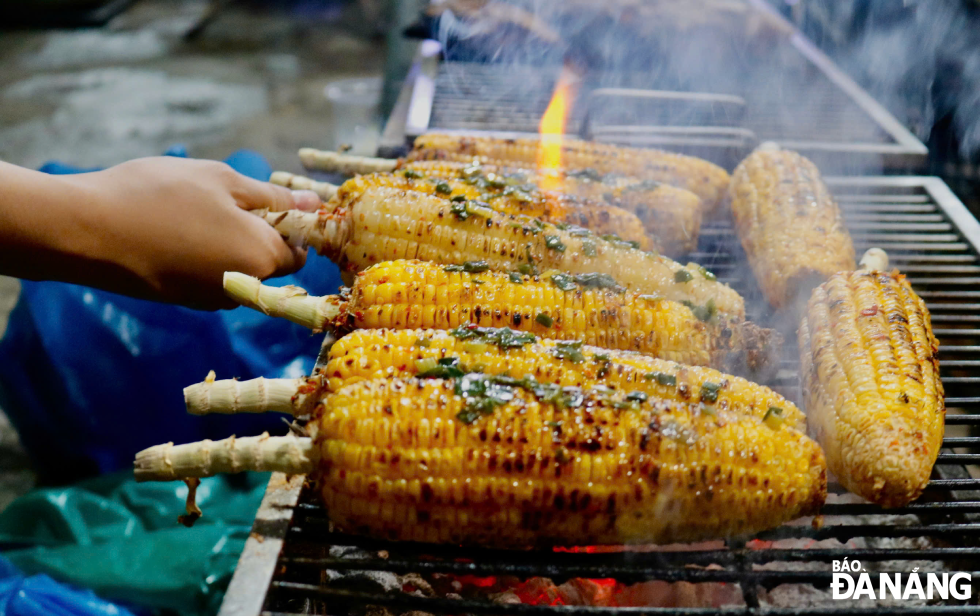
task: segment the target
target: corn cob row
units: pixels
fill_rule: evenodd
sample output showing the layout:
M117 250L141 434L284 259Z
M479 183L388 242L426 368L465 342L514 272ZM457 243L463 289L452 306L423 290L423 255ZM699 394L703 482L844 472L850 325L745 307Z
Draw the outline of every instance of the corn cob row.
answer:
M855 269L855 252L838 206L820 177L819 172L812 162L794 152L775 149L759 149L743 161L735 170L729 192L736 229L756 278L770 304L777 309L792 308L798 300L805 300L814 286L836 272Z
M565 138L561 147L563 169L570 171L592 170L602 175L611 174L631 176L641 180L661 182L689 190L700 198L707 212L714 212L725 193L730 180L729 174L719 166L698 158L659 150L631 148ZM532 167L536 165L541 145L538 138L509 139L442 134L426 134L416 138L414 148L408 155L408 160L454 160L468 163L475 160L501 166Z
M681 303L628 292L601 278L576 278L555 272L538 276L511 274L488 271L470 273L427 262L402 260L382 263L359 273L349 291L341 296L311 297L295 287L276 288L262 285L257 279L231 272L225 274L225 290L234 300L273 316L281 316L317 331L328 329L343 332L364 328L425 329L452 329L460 326L507 327L559 340L581 340L591 345L611 349L632 350L692 365L723 367L734 345L730 327L716 316L698 313ZM607 288L589 288L593 283Z
M634 214L641 222L647 234L654 237L664 253L670 255L686 254L696 249L702 217L701 201L694 193L668 184L651 181L643 181L624 176L603 175L588 169L579 172L539 171L452 161L432 160L428 161L404 161L399 163L399 170L419 172L438 177L452 177L481 187L500 180L509 185L542 185L548 178L561 187L561 192L574 197L607 204Z
M799 337L804 399L811 430L826 452L829 467L846 489L886 507L902 506L918 497L927 483L943 439L945 408L937 358L938 343L932 332L929 311L901 274L862 270L835 274L813 291L799 329Z
M207 380L184 389L186 407L191 414L262 412L268 411L308 416L313 410L320 395L356 382L380 378L405 378L419 375L438 376L456 375L472 370L492 375L506 375L518 378L531 377L541 383L579 387L605 386L622 391L638 391L648 396L697 405L701 413L716 413L717 409L771 423L785 422L789 426L803 431L806 417L793 403L764 386L708 368L688 366L635 353L602 349L573 341L555 341L505 328L462 327L449 331L412 329L408 330L376 329L355 331L339 339L330 349L325 366L313 376L299 379L254 379L250 381Z
M444 160L394 161L397 171L422 173L429 177L461 180L485 190L495 184L505 184L495 190L505 192L517 185L541 186L548 181L561 187L561 194L605 204L634 214L642 223L647 235L655 237L661 250L668 255L686 254L696 249L702 218L702 204L698 196L687 190L664 183L611 174L600 174L592 170L569 172L538 170L534 171L513 167ZM304 161L308 167L335 172L339 170L335 166L342 155L332 154L324 159L317 158L317 150L303 149ZM346 170L350 171L350 165L343 165ZM368 175L369 167L362 171Z
M532 381L472 374L456 379L386 379L358 382L329 395L318 408L311 439L290 439L304 442L289 472L312 471L331 519L342 530L392 539L505 546L664 543L744 535L770 528L795 517L815 513L826 496L824 456L814 442L790 427L765 425L724 411L712 416L698 412L694 405L618 392L545 386ZM218 470L192 444L139 454L137 477L141 480L167 480L177 476L202 476ZM265 460L260 448L246 459ZM284 446L269 439L267 445L280 451Z
M688 302L700 310L715 311L722 320L737 330L744 319L744 301L736 292L694 262L684 266L665 257L638 250L623 242L604 240L582 229L567 229L529 217L502 214L473 201L454 203L415 192L383 187L373 187L365 190L345 208L314 213L295 211L267 214L266 219L289 241L300 240L313 246L340 265L342 272L355 272L382 261L407 258L453 264L484 260L491 269L509 271L521 268L540 271L555 269L572 274L606 274L629 289L646 294L655 294L666 299Z
M415 191L443 199L484 203L497 212L540 218L545 221L590 229L599 235L613 235L622 240L635 243L638 248L645 251L655 250L659 247L644 231L643 225L637 216L621 208L594 201L575 200L556 193L539 191L536 186L524 183L496 181L497 177L491 173L492 184L468 182L458 178L463 173L457 173L455 177L448 175L429 175L411 168L399 172L358 176L347 181L337 191L337 199L332 207L349 208L368 188L381 187Z

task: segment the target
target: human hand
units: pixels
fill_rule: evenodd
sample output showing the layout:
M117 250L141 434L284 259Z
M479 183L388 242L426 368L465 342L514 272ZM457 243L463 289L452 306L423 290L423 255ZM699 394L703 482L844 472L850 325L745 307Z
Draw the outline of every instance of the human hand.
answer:
M293 191L240 175L224 163L167 157L137 159L99 172L63 177L84 195L81 216L83 237L76 253L85 269L79 273L85 284L133 296L206 309L229 308L236 305L223 294L222 277L225 271L240 271L263 279L290 273L304 266L307 250L288 245L265 221L246 210L266 208L275 212L294 208L313 212L321 203L318 196L308 191Z

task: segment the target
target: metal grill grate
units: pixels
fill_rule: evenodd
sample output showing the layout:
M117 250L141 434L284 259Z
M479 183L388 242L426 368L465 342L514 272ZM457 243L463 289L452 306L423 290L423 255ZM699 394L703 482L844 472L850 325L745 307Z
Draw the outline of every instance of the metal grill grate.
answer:
M565 131L590 139L629 145L663 147L708 158L726 166L739 159L757 142L774 140L813 159L825 172L875 174L880 168L906 170L924 167L927 148L897 120L763 0L749 0L755 8L769 13L771 19L782 23L788 35L765 41L767 53L755 55L747 66L733 65L730 74L717 75L707 82L693 87L686 72L690 67L672 68L667 57L657 70L632 71L628 69L585 77ZM532 66L449 61L439 65L437 72L425 78L421 96L414 96L407 116L426 118L426 122L411 125L406 136L412 138L426 131L469 131L536 133L562 66ZM725 121L665 113L665 99L649 99L643 105L632 95L592 97L593 91L622 88L644 93L666 90L684 93L693 88L721 98L740 97L746 110L734 127ZM745 149L732 154L731 137L746 140ZM706 145L705 134L717 137Z
M929 304L938 338L948 411L946 439L929 487L919 501L886 513L875 505L832 496L823 510L825 525L789 524L744 541L697 545L683 551L627 551L607 553L525 552L386 542L332 532L314 494L301 490L302 480L274 477L220 614L334 614L363 613L367 606L382 606L395 612L420 611L432 614L623 616L670 613L701 614L976 614L976 605L911 605L898 603L870 608L818 604L809 608L781 607L765 594L784 583L826 588L832 575L826 565L836 559L857 559L880 571L910 571L913 566L973 572L974 587L980 578L980 480L963 465L980 463L980 377L973 376L980 361L980 266L977 248L980 226L938 178L882 177L878 178L832 178L827 180L840 202L858 250L882 246ZM613 578L625 584L650 581L735 584L744 605L721 608L627 608L502 604L470 599L428 598L397 591L385 593L323 584L327 570L484 576L548 577L558 584L572 578ZM730 222L720 220L706 225L697 254L691 255L744 294L755 310L750 317L764 324L768 316L758 300L759 292L743 264ZM790 348L772 385L795 399L799 381L794 349ZM330 546L355 546L366 551L363 558L338 555Z

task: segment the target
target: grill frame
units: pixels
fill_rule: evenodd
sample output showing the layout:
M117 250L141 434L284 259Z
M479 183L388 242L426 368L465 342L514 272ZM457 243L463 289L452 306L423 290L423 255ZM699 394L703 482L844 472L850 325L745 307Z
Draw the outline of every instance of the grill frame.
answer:
M525 616L631 616L669 614L699 615L736 613L778 616L796 614L868 615L873 614L929 615L977 613L977 605L856 608L778 608L759 606L758 590L782 583L829 583L830 572L803 570L754 570L752 565L777 561L794 562L856 557L863 562L936 560L971 565L975 602L980 581L980 477L974 479L963 464L977 464L980 454L980 396L970 395L970 387L980 385L980 377L960 375L975 364L945 357L980 356L980 329L955 321L935 330L940 338L948 406L968 410L969 414L947 414L946 426L972 426L975 435L947 437L928 489L922 499L888 514L920 516L914 524L835 524L817 528L785 525L756 537L761 540L850 538L933 537L940 543L949 539L963 543L900 552L876 546L858 549L816 549L754 548L745 541L729 541L722 548L690 552L662 552L639 554L596 554L498 550L389 542L331 532L311 490L303 491L303 478L274 474L218 616L276 614L262 611L271 597L302 598L335 606L381 605L407 611ZM572 577L703 582L718 581L739 582L746 608L613 608L573 606L501 605L489 602L358 592L274 578L283 572L300 575L325 569L482 575L546 576L560 582ZM897 216L913 237L951 234L962 249L931 254L925 263L980 263L980 225L940 178L920 176L884 176L880 177L829 177L825 180L839 199L849 223L855 218L853 203L864 203L859 222ZM980 297L980 275L942 277L954 271L910 278L939 318ZM283 556L282 550L326 545L349 546L391 552L389 559L362 560L333 557ZM871 504L825 504L822 516L881 514L882 510ZM784 394L797 387L798 377L792 373L791 359L772 384ZM719 237L733 237L729 221L709 223ZM900 269L915 257L895 250L892 261ZM977 285L978 290L960 291L961 284L946 284L951 290L936 287L950 280ZM692 569L681 565L720 564L725 570ZM945 248L948 241L903 243ZM943 338L965 340L970 344L942 344ZM953 453L950 447L966 447L976 453ZM713 245L710 232L698 249ZM727 255L713 254L714 260L730 260ZM946 226L935 227L937 214ZM421 553L433 559L416 560Z
M568 129L586 139L631 145L661 147L704 157L724 165L739 160L760 141L776 141L784 148L796 150L813 160L823 169L837 169L843 173L858 169L863 173L875 173L882 169L905 172L921 171L926 166L928 149L921 141L765 0L746 0L756 9L764 12L784 30L789 32L783 52L796 53L827 82L826 93L864 116L853 125L872 128L884 138L882 142L866 139L853 141L820 139L821 129L806 137L760 133L758 139L750 126L694 126L682 125L666 126L663 131L653 131L643 122L634 122L626 126L598 126L587 121L596 106L615 97L617 89L620 99L655 96L659 91L651 90L594 86L573 110ZM540 119L560 67L556 66L550 71L527 66L506 66L472 63L459 66L459 76L484 71L499 81L497 86L527 93L530 83L542 80L550 84L532 100L506 105L486 100L486 94L459 97L463 124L442 125L438 122L438 105L450 104L457 98L440 86L440 80L454 63L433 64L431 53L418 56L405 83L407 103L394 113L400 117L393 124L398 129L386 132L384 143L397 156L415 137L430 131L537 137L537 121L530 122L531 115ZM659 92L671 96L715 97L719 99L740 98L729 93L679 92ZM495 126L482 127L475 118L484 112L504 118ZM746 106L750 116L755 112L766 114L756 100ZM841 122L839 116L825 128L831 129ZM514 117L524 118L516 129ZM780 115L792 110L782 108L776 110ZM431 50L437 41L424 42ZM516 72L529 71L527 75L517 76ZM750 125L761 125L757 118Z

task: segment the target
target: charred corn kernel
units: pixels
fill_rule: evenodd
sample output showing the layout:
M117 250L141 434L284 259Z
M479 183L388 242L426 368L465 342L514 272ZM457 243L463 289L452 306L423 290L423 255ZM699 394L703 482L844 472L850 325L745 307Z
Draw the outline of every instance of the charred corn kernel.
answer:
M338 191L338 198L334 202L335 207L346 207L359 198L365 189L374 186L384 186L398 189L415 191L459 202L463 200L485 203L494 210L509 214L519 214L554 222L591 229L600 235L613 234L626 241L635 241L641 250L654 250L658 248L650 236L645 233L643 224L637 216L619 207L596 201L580 201L555 193L538 191L534 185L495 177L479 183L463 181L466 177L462 170L454 175L436 175L410 169L394 172L355 177L344 183Z
M562 144L562 163L565 169L571 171L592 170L600 174L615 174L633 176L640 180L654 180L687 189L699 197L708 211L715 210L729 184L729 174L719 166L698 158L659 150L631 148L565 138ZM408 160L441 158L466 162L476 160L504 166L535 167L541 143L537 138L508 139L441 134L426 134L415 139L415 149L409 153Z
M701 201L697 195L685 189L654 181L645 181L614 174L600 174L592 170L567 173L555 171L532 171L516 167L506 167L440 160L402 161L401 169L410 173L420 173L433 177L452 177L479 188L507 185L540 186L546 175L555 178L562 194L614 207L610 216L624 210L636 216L648 236L655 237L660 251L670 255L679 255L691 252L696 248L702 219ZM588 223L565 220L587 228L598 229L597 223L591 219ZM619 222L613 232L625 239L633 239L620 232L625 222ZM603 211L593 208L587 210L604 216Z
M601 176L597 181L592 174L565 174L564 188L568 193L604 201L636 215L646 230L656 238L661 250L667 255L683 255L694 251L697 247L703 214L701 200L697 195L686 189L655 181L643 181L621 176Z
M420 261L394 261L380 264L359 273L352 287L340 321L343 328L450 329L461 326L506 327L560 340L582 340L590 345L612 349L631 350L693 365L723 366L731 347L731 337L723 323L701 321L688 307L674 301L643 299L637 294L618 288L609 280L552 273L538 276L522 276L520 284L512 282L509 275L490 271L471 273L454 268Z
M835 273L855 269L855 251L836 202L821 179L819 172L813 163L795 152L776 150L758 150L745 159L735 170L730 189L730 200L736 228L755 276L769 303L777 309L790 307L799 299L805 301L813 287Z
M556 341L505 328L461 328L449 331L372 329L357 330L339 339L331 348L327 362L320 374L326 378L331 391L362 380L423 375L448 377L461 375L470 370L497 375L505 374L517 378L529 376L540 382L565 386L588 387L599 384L623 391L643 400L640 395L696 405L706 414L721 412L759 419L768 418L774 426L777 421L801 430L805 427L805 417L794 404L769 388L709 368L689 366L636 353L603 349L574 341Z
M478 374L456 379L383 379L354 383L327 397L314 421L320 460L314 475L332 521L341 529L389 539L502 546L623 544L684 542L753 534L818 510L826 495L824 457L816 444L792 427L774 431L756 420L721 411L715 416L700 414L695 406L668 399L627 400L625 393L559 387Z
M938 343L932 332L929 311L902 275L863 271L837 273L814 290L799 330L802 375L808 420L816 437L826 451L829 467L848 490L884 506L901 506L918 497L927 483L943 439L945 407L937 357Z
M655 294L666 299L688 302L710 318L716 316L736 329L744 319L744 302L740 295L693 263L684 266L666 257L638 250L621 241L603 239L582 229L566 229L525 216L502 214L473 201L456 203L416 192L374 186L365 190L345 208L317 214L298 213L291 216L315 221L301 230L319 250L338 263L343 271L359 271L375 263L398 259L412 259L457 264L469 261L484 261L496 271L513 271L523 267L542 271L553 269L573 274L607 274L626 287L644 294ZM270 221L277 228L292 220L287 212ZM679 283L674 276L681 270L691 272L691 280Z

